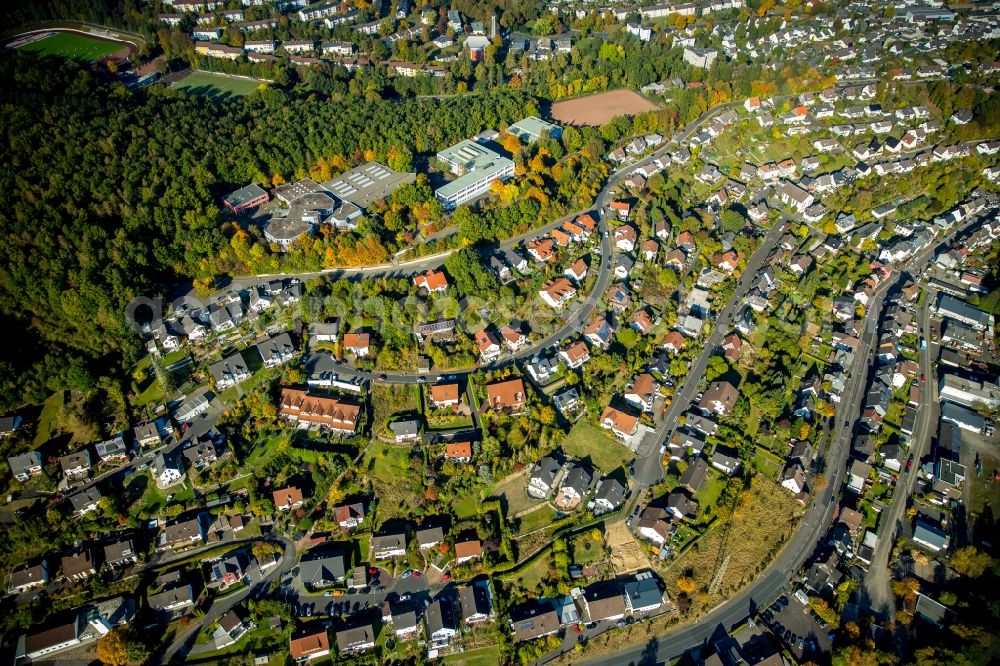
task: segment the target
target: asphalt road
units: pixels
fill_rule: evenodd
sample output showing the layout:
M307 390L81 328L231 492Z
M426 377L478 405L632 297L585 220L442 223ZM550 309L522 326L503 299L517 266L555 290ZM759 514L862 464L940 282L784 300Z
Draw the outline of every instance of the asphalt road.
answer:
M724 109L736 106L741 103L731 102L713 108L691 123L674 138L649 155L611 174L598 194L592 207L561 218L546 225L500 243L500 249L510 249L525 241L546 235L565 221L586 213L596 214L601 261L597 281L586 298L571 303L563 315L563 324L558 330L529 346L490 364L443 373L452 376L461 376L484 369L506 366L531 358L546 348L556 345L562 340L573 335L586 325L603 300L612 278L613 253L609 231L609 220L606 212L615 188L637 168L647 165L674 149L708 120ZM362 276L368 278L387 275L404 276L442 266L450 251L439 255L401 264L393 268L379 267L355 269L338 269L321 273L337 277ZM384 373L384 379L378 380L387 383L423 383L435 381L439 373ZM355 369L342 364L338 369L339 376L372 381L382 373ZM243 288L255 283L265 282L279 276L259 276L235 281L231 288ZM300 278L314 277L321 274L296 274Z
M825 455L828 482L815 496L805 513L800 526L781 552L760 577L735 597L721 604L705 616L648 642L617 653L580 662L581 666L617 666L664 663L694 648L705 645L719 626L727 630L739 625L780 594L809 558L831 524L850 449L854 423L861 411L861 404L866 392L869 367L873 364L878 338L878 325L885 296L897 281L890 277L883 281L872 294L872 307L867 317L864 331L849 373L849 378L834 420L834 433ZM904 273L917 274L923 271L933 258L935 249L978 223L981 218L977 218L950 231L906 262L901 268Z
M699 356L692 364L687 375L676 391L664 417L663 424L656 433L655 445L649 448L642 457L637 457L634 466L634 477L638 483L649 486L663 478L661 447L669 442L679 418L694 400L710 359L721 345L724 337L730 332L735 317L744 305L747 294L752 286L758 272L784 232L786 224L783 218L769 230L747 262L729 302L718 312L711 332Z
M929 304L934 302L937 293L932 290L925 290L925 296L917 314L919 334L927 343L926 348L920 351L920 372L925 379L920 386L920 402L909 451L913 463L909 471L904 467L900 472L892 502L880 523L879 539L874 550L871 564L864 580L867 604L870 609L884 616L891 615L893 600L888 560L893 546L900 531L900 521L916 483L921 458L929 451L929 444L938 418L937 385L935 380L932 350L936 350L936 344L930 341Z
M650 642L606 657L580 662L589 666L605 665L649 664L665 662L707 642L720 625L727 631L741 623L767 605L784 590L785 586L810 557L816 545L826 533L832 520L842 474L850 448L851 425L860 411L860 402L865 393L868 361L877 341L877 321L881 304L890 282L886 280L873 295L876 304L869 316L859 349L849 373L849 381L835 419L835 433L827 450L826 461L828 469L840 471L818 492L806 510L801 523L784 548L763 574L743 591L697 620Z
M279 540L285 549L279 562L265 573L262 579L251 585L212 604L203 616L190 624L185 630L178 634L166 650L152 659L150 663L182 663L194 646L195 641L202 629L209 626L227 612L248 598L260 599L274 580L286 575L296 563L296 551L293 543L284 537L280 536L268 540Z

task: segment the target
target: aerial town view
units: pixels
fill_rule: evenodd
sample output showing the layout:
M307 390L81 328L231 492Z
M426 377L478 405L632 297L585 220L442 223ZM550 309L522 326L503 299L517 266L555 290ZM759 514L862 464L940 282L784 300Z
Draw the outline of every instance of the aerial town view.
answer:
M1000 2L992 0L154 0L6 0L0 13L0 323L0 575L0 665L795 666L1000 665L1000 335Z

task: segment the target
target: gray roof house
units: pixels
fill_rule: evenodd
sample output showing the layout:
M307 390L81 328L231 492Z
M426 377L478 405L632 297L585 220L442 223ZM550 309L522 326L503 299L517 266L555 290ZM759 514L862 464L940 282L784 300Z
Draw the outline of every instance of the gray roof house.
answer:
M96 486L91 486L75 494L67 497L73 509L74 514L81 516L98 509L98 501L103 497Z
M212 364L209 368L214 380L216 387L220 391L249 379L252 375L241 353L237 352L226 358Z
M625 487L619 478L612 476L606 476L599 481L597 485L593 501L593 510L596 515L613 511L621 505L625 495Z
M343 553L335 553L315 558L301 561L299 578L303 583L315 589L329 586L343 580L346 576L346 560Z
M278 366L295 358L296 354L296 350L288 333L281 333L257 344L256 348L261 357L266 368L273 368Z
M407 542L405 529L401 528L396 530L382 532L373 536L371 540L371 546L374 558L377 560L382 560L405 555Z
M428 605L425 610L424 617L426 625L428 641L432 647L442 647L448 645L458 633L458 628L455 620L451 602L440 598Z
M444 541L445 536L443 527L439 525L420 526L416 532L416 539L420 549L426 549L435 546Z
M42 458L40 452L36 451L31 451L8 457L8 463L15 478L19 481L24 482L34 476L40 475L42 471Z
M562 466L556 459L551 456L547 456L540 460L532 467L527 488L528 494L539 499L545 499L552 491Z

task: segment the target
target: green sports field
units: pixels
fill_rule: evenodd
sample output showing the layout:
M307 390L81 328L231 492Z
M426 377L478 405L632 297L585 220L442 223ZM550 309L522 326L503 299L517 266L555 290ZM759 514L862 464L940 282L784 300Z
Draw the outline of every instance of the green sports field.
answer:
M57 32L45 38L24 45L19 49L44 55L58 56L81 61L90 62L118 52L125 48L126 44L113 42L89 37L81 34L66 32Z
M248 95L256 90L262 83L254 80L233 77L223 74L194 71L182 79L171 84L172 88L184 89L193 94L209 97L213 99L223 99L229 97Z

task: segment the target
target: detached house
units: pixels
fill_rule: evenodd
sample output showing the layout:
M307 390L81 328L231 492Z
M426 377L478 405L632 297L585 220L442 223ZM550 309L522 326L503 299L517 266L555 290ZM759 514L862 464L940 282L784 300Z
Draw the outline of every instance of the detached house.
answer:
M272 337L256 345L256 348L266 368L272 368L277 367L295 358L296 352L289 333L283 333Z
M609 344L614 333L614 329L605 317L598 315L589 323L584 331L584 338L592 345L606 349Z
M711 383L708 388L704 391L703 396L698 405L702 412L706 414L713 413L724 415L731 414L739 394L738 390L731 383L724 381L717 381Z
M461 618L464 623L471 625L490 620L493 616L493 605L488 581L482 580L460 588L458 592L459 603L461 610Z
M365 358L369 356L371 351L370 346L370 334L366 333L349 333L344 335L343 340L343 346L344 350L353 354L358 358Z
M249 379L252 375L241 353L238 352L228 357L214 363L208 368L213 377L215 384L217 390L221 391Z
M624 400L631 405L640 409L645 412L651 412L654 404L659 386L651 374L643 373L634 378L630 386L626 391L624 395Z
M559 351L559 356L571 370L579 367L586 363L590 358L589 351L585 343L581 341L576 341L565 349Z
M161 451L154 457L151 469L154 478L159 488L166 488L176 484L183 480L185 473L176 452L172 452L166 453Z
M471 462L473 453L472 444L469 442L454 442L446 444L445 451L445 459L455 463L467 463Z
M91 458L89 452L84 449L71 454L59 457L58 461L65 476L70 482L86 479L89 475L91 468Z
M370 623L366 623L359 626L341 629L336 632L336 639L339 652L342 656L346 656L360 653L371 649L375 647L375 633Z
M373 535L371 542L371 546L374 559L379 560L390 559L394 557L400 557L406 555L406 534L405 529L398 529L393 531L386 531Z
M481 557L483 552L481 540L476 539L461 541L456 541L454 545L455 559L455 564L461 564Z
M602 427L611 431L614 435L620 439L627 439L635 435L638 430L639 421L639 417L622 411L613 407L607 406L602 414L600 422Z
M550 495L556 486L557 479L563 466L554 458L550 456L546 456L537 462L532 468L529 475L529 479L526 490L529 495L537 499L545 499Z
M358 527L364 519L365 515L364 504L361 502L341 505L335 508L335 519L340 527L346 530Z
M442 293L446 291L449 285L447 278L443 271L430 270L425 273L417 275L413 279L414 284L418 289L422 289L429 293Z
M526 396L523 384L520 378L496 383L487 386L487 408L496 411L507 411L513 413L519 413L523 411L526 405Z
M98 503L102 496L95 484L77 493L68 497L68 499L73 509L73 514L77 516L83 516L98 509Z
M576 290L567 278L561 277L545 283L540 290L539 293L543 300L553 308L560 309L576 296Z
M290 655L296 663L307 662L325 657L330 654L330 647L329 638L325 627L316 627L311 629L307 629L296 637L290 639L289 648Z
M22 567L10 573L8 588L9 594L19 594L48 584L50 580L48 566L44 559L39 564Z
M30 451L25 453L8 457L8 463L14 478L21 482L26 482L32 477L42 474L42 458L39 451Z
M475 334L475 341L479 352L480 360L484 363L489 363L495 360L500 355L501 349L499 341L494 333L491 330L485 329Z
M287 511L301 507L304 500L302 491L294 486L284 488L273 491L272 495L276 510L281 511Z
M202 514L198 514L189 519L179 520L165 526L160 535L156 550L176 549L205 542L205 528Z
M460 401L459 396L459 384L436 384L431 387L430 392L430 400L433 406L438 409L452 408L458 406Z

